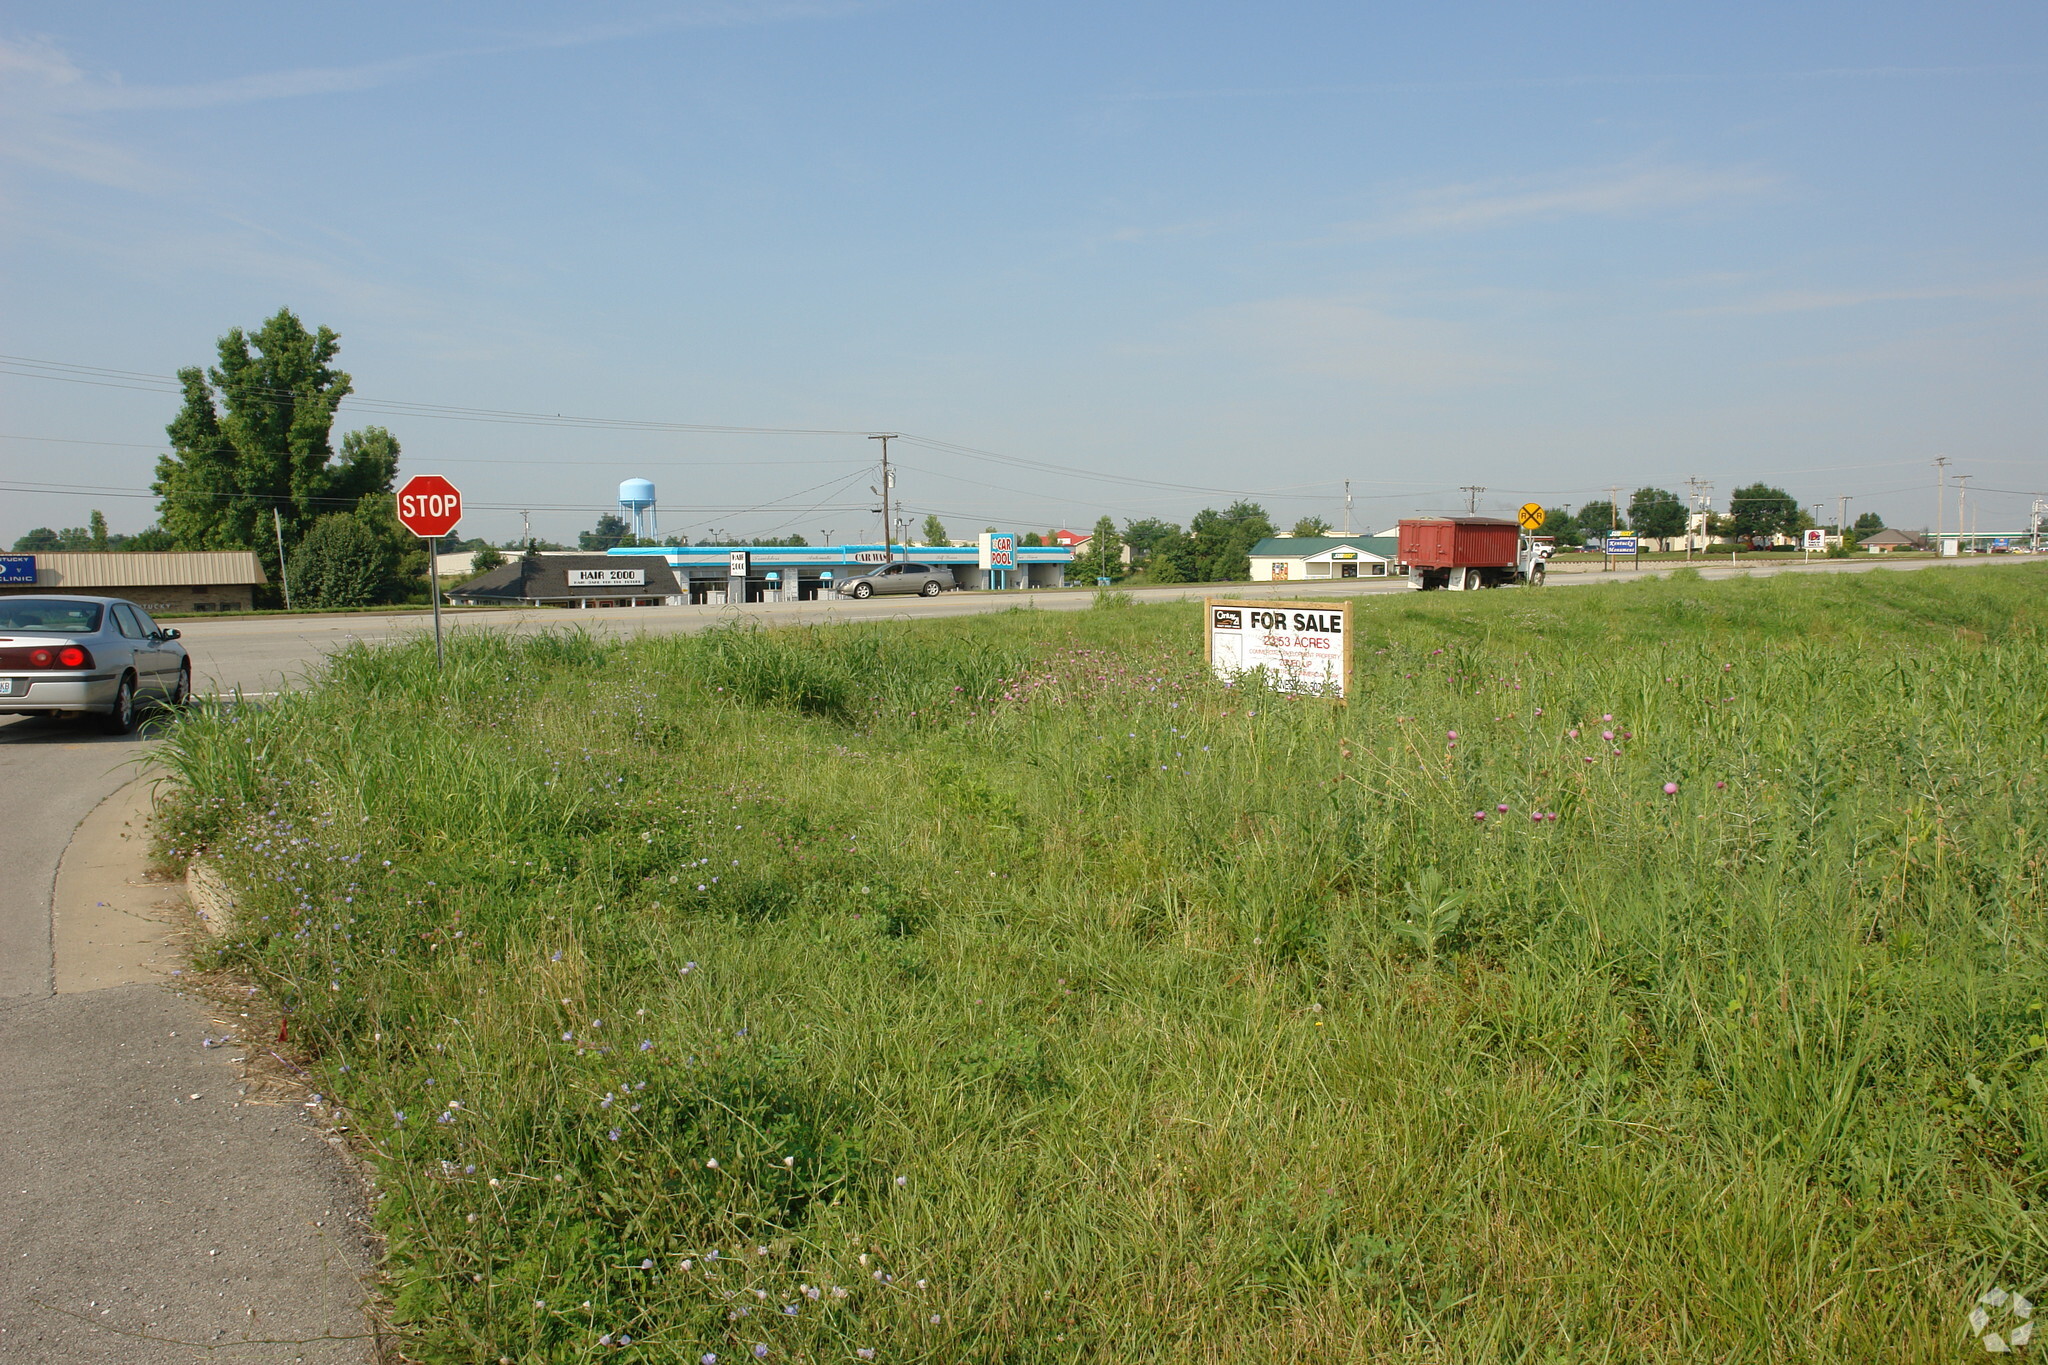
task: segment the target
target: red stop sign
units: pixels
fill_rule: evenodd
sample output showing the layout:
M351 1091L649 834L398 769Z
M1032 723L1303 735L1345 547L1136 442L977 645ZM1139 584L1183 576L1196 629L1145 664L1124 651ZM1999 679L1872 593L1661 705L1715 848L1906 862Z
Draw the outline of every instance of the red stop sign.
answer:
M460 492L443 477L435 475L419 475L409 479L397 494L397 515L402 524L415 535L430 539L446 536L460 521L462 508Z

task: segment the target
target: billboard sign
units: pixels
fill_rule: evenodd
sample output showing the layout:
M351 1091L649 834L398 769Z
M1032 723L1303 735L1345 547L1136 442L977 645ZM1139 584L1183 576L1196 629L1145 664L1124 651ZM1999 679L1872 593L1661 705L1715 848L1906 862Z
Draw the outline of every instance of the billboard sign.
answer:
M1257 671L1275 690L1343 699L1348 692L1350 606L1344 603L1208 600L1205 604L1207 655L1212 671L1227 682Z
M1014 533L994 532L983 532L979 539L979 567L984 570L1015 568L1017 538Z
M33 585L38 581L35 556L31 554L0 554L0 584L22 584Z
M1611 535L1606 538L1605 552L1610 555L1627 555L1632 556L1638 554L1638 537L1631 535Z
M603 569L572 569L568 571L568 586L573 587L643 586L646 582L646 571L641 568L607 568Z
M1821 528L1809 528L1804 531L1804 549L1809 552L1816 551L1824 551L1826 547L1826 531Z
M748 550L740 549L731 551L729 555L729 563L728 574L729 578L742 579L748 577L750 556Z

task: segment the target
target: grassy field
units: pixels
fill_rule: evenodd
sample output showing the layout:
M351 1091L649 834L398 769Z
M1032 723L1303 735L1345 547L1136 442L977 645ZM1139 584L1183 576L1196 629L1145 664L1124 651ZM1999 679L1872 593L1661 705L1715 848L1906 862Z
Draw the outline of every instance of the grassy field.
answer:
M420 1359L739 1361L1932 1360L1982 1353L1964 1319L1980 1291L2048 1274L2043 895L2048 868L2048 569L2005 567L1705 583L1686 576L1575 590L1375 597L1355 607L1358 696L1349 708L1214 683L1201 672L1196 603L795 630L620 641L459 633L438 679L431 645L343 651L319 685L264 705L195 710L161 751L180 792L160 833L169 858L205 848L247 891L244 917L206 965L260 982L287 1008L320 1090L347 1110L378 1173L394 1303Z

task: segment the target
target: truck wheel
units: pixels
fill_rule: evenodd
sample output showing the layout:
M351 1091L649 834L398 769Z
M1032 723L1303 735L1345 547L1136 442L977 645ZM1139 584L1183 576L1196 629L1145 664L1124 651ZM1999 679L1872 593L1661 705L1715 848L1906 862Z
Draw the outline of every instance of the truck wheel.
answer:
M1540 587L1544 585L1546 573L1545 565L1539 563L1531 568L1528 578L1528 584L1533 587Z

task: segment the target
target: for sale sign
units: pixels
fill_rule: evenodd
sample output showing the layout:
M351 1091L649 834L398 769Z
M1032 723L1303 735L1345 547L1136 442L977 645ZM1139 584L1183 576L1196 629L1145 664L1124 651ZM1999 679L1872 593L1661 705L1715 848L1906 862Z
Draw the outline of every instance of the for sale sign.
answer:
M1343 699L1349 691L1349 660L1350 606L1345 603L1274 601L1228 601L1208 599L1205 612L1208 661L1218 677L1228 681L1256 673L1277 690Z

